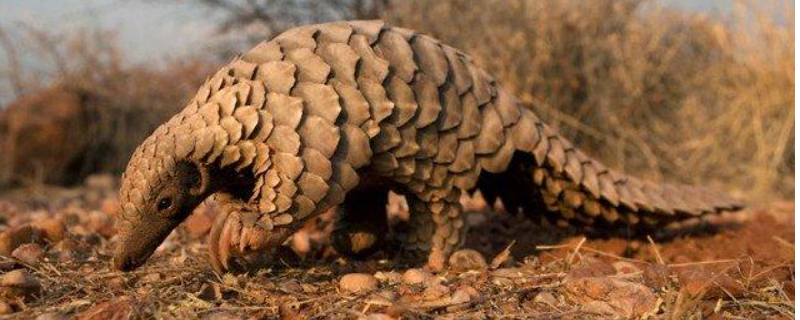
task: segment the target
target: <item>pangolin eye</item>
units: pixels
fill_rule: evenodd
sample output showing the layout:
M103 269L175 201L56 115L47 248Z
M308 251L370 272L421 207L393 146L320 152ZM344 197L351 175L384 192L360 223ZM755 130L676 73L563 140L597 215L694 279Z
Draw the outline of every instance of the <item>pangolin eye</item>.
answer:
M163 211L170 208L172 204L172 202L171 198L167 197L167 198L160 199L157 205L157 208L159 211Z

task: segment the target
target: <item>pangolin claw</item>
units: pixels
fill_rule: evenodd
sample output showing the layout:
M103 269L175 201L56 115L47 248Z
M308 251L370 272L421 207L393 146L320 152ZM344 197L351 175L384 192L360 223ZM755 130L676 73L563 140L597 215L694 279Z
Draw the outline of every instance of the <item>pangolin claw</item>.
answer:
M235 262L240 258L245 260L251 254L268 247L270 235L267 231L253 222L252 219L242 219L247 213L238 210L236 211L222 213L216 220L212 229L208 245L211 258L212 266L214 270L220 273L224 273L236 268Z

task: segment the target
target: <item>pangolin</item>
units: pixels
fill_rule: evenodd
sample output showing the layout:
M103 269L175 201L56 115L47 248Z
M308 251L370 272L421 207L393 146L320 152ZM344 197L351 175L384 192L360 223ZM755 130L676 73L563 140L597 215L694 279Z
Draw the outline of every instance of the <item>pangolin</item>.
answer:
M721 193L687 185L654 184L612 170L574 147L472 61L469 56L424 34L374 21L348 21L305 26L291 29L237 57L205 82L187 107L163 124L136 149L122 177L120 238L114 266L128 271L142 265L164 239L207 197L214 195L222 208L210 232L209 245L212 266L221 273L233 267L234 257L275 248L284 242L304 221L337 205L340 209L333 236L337 250L352 256L370 252L382 241L354 241L365 233L380 239L387 229L385 202L388 189L405 196L409 205L409 231L402 241L404 251L426 261L429 269L442 270L449 255L464 242L466 228L459 201L460 194L478 189L491 198L500 197L507 208L520 208L550 217L561 223L596 225L660 226L672 220L741 208L741 203Z

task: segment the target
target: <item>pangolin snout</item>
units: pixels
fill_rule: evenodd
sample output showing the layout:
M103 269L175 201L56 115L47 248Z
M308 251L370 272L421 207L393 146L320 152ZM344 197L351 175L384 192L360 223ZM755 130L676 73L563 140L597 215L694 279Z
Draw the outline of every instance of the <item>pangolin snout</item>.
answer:
M122 271L130 271L142 266L177 225L174 223L166 223L159 221L160 223L141 221L120 230L119 239L116 252L113 263L115 268Z

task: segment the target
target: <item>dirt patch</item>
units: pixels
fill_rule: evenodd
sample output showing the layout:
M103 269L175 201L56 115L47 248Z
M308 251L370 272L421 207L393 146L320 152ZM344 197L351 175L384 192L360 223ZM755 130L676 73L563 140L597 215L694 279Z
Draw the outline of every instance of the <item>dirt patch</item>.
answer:
M25 272L8 283L37 283L41 289L20 291L20 285L0 292L0 312L12 319L29 319L43 314L55 319L74 317L85 319L199 318L216 319L321 319L332 318L375 319L424 319L442 317L455 319L518 318L579 319L591 318L722 319L732 316L759 319L794 317L794 205L786 203L690 222L652 236L606 235L545 226L523 215L481 210L470 213L468 220L471 227L468 246L478 251L464 251L453 262L458 266L441 274L430 274L389 250L364 261L349 261L337 255L327 243L331 214L310 222L266 268L241 275L216 275L211 271L203 239L216 209L213 205L201 207L190 221L168 238L146 266L134 272L122 273L110 269L110 256L116 242L110 219L117 213L113 189L101 179L78 189L45 190L33 193L20 191L0 196L0 237L15 237L11 256L0 256L0 273Z

